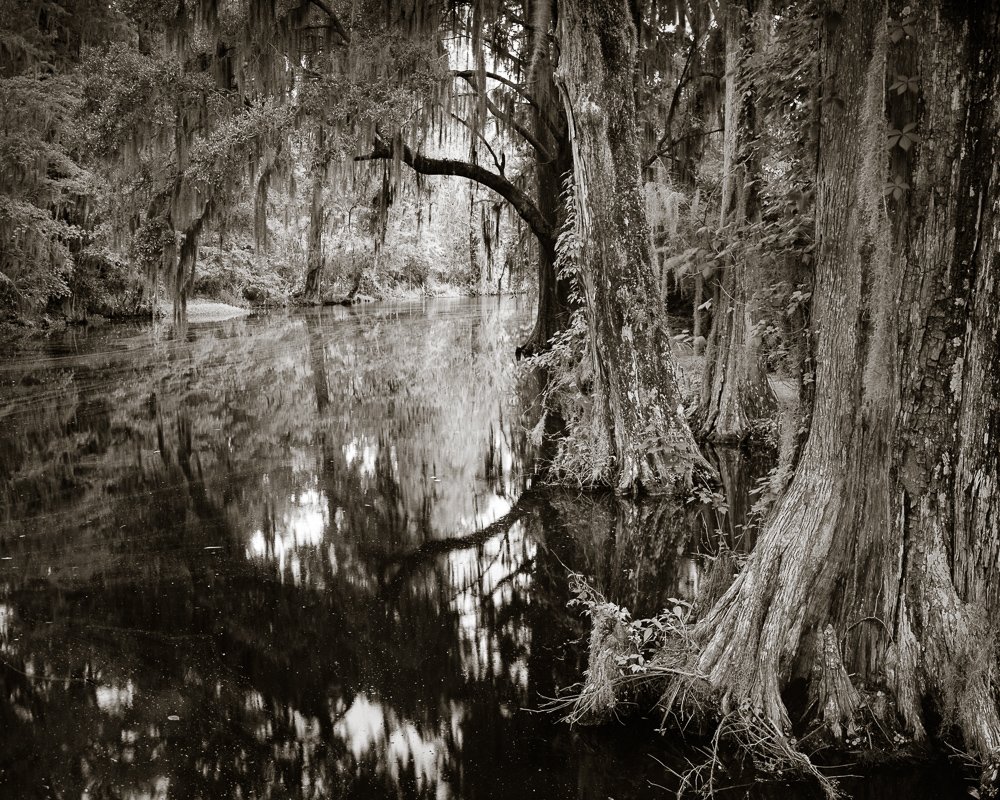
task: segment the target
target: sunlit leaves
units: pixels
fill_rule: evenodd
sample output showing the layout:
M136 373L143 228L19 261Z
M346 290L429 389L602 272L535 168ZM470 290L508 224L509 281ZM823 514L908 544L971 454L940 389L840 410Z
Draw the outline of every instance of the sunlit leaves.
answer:
M176 60L145 55L125 45L117 45L101 53L94 54L84 63L88 78L85 90L84 129L89 146L96 154L109 156L129 152L161 136L172 137L178 103L186 95L195 95L208 90L207 83L200 87L193 84L199 78L185 72Z
M67 281L72 270L72 259L68 243L80 236L81 230L56 218L46 209L0 194L0 306L28 309L44 305L50 298L64 296L68 291Z
M74 266L74 252L84 239L95 186L95 177L80 165L78 151L79 139L76 115L80 100L80 82L70 70L60 71L81 41L89 40L88 21L101 21L101 8L91 9L86 1L56 3L0 0L0 310L36 311L53 299L67 295Z

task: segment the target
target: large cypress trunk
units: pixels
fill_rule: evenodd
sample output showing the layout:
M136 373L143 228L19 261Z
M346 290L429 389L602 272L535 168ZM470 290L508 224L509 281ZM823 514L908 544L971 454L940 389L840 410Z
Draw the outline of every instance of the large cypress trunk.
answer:
M739 253L728 257L721 274L713 282L713 323L708 341L699 414L701 436L711 441L729 443L739 442L749 434L753 423L772 414L777 406L761 360L761 337L755 325L754 312L755 294L761 283L760 268L751 255ZM739 236L742 226L760 221L759 187L761 178L760 156L756 149L757 128L756 91L750 78L747 62L754 48L754 34L751 24L757 8L757 0L744 0L730 5L726 11L726 76L722 198L720 226L729 229L729 237Z
M566 109L572 147L576 221L573 233L590 332L596 382L611 447L611 462L606 466L607 478L620 491L636 490L664 491L680 483L690 485L696 471L710 469L698 451L683 413L670 352L668 330L658 302L649 231L640 176L633 82L636 64L636 30L626 2L599 2L595 0L567 0L560 2L557 35L561 50L556 77Z
M917 739L925 737L924 703L929 699L990 767L1000 751L996 651L989 620L998 611L998 456L1000 368L1000 276L996 271L1000 232L997 149L1000 132L1000 53L1000 15L995 4L910 3L914 16L902 26L902 2L892 2L889 20L876 0L848 0L840 13L828 15L823 40L824 85L837 88L823 108L817 216L818 252L814 313L817 370L813 424L789 490L775 508L744 571L698 625L699 669L733 704L748 703L785 731L790 726L781 691L797 676L811 680L818 717L835 733L856 718L861 698L855 689L889 687L903 727ZM900 75L919 81L898 93ZM843 667L835 651L843 640Z

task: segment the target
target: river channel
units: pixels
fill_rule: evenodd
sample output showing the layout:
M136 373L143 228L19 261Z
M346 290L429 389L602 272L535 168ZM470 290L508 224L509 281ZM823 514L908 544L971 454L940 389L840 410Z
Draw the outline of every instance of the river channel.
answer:
M693 598L715 537L749 548L753 534L742 526L758 467L717 455L729 476L726 508L649 509L616 502L612 498L537 487L529 430L537 419L535 388L513 363L514 346L531 322L525 299L422 301L275 314L190 327L180 340L165 325L119 325L74 329L21 344L0 359L0 798L159 799L186 798L515 798L617 800L674 796L676 781L663 764L681 768L688 753L676 737L653 734L658 718L595 730L571 728L540 708L583 674L586 619L567 605L569 572L582 572L611 597L642 613ZM941 768L882 773L844 783L854 797L964 797L966 788ZM810 797L808 787L735 788L727 797Z

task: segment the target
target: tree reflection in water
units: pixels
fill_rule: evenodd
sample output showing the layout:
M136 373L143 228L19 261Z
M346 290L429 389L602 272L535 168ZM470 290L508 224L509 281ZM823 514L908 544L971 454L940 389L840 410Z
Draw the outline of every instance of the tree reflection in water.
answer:
M530 314L514 301L455 301L324 312L192 327L184 342L136 326L67 333L5 360L0 379L0 796L24 798L631 797L666 796L667 774L653 758L670 746L629 731L571 731L527 710L580 677L583 622L567 610L567 567L586 572L614 598L639 610L654 610L671 598L693 598L702 562L689 554L692 540L710 551L717 529L736 534L728 516L694 506L635 506L564 491L526 490L532 467L510 353ZM738 498L729 500L733 518L746 513Z

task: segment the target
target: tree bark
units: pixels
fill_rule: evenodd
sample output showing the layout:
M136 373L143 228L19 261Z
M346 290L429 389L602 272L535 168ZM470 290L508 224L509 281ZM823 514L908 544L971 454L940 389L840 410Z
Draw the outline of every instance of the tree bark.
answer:
M539 240L538 257L538 300L535 325L526 340L518 349L518 356L526 356L544 350L552 337L567 326L571 309L568 281L559 279L556 270L556 255L553 241ZM568 141L565 137L558 139L549 133L550 146L557 154L554 160L546 162L536 157L536 173L538 204L541 213L554 224L564 215L562 207L562 177L572 170L572 160ZM540 122L537 126L541 135L547 135L542 126ZM552 81L551 68L546 79Z
M695 284L692 316L693 320L692 338L694 351L696 355L701 355L705 352L707 340L704 336L703 330L704 326L704 310L702 307L704 304L704 280L700 273L695 278Z
M572 149L576 220L573 235L578 252L579 275L584 293L598 393L610 444L611 460L606 466L607 479L618 491L666 491L679 484L691 485L699 471L710 475L711 469L698 451L683 412L670 351L670 338L658 298L640 171L634 92L637 39L628 3L566 0L559 3L557 36L561 51L556 77L567 115Z
M1000 136L1000 53L1000 13L995 4L960 5L940 0L910 4L916 18L903 27L902 0L891 2L889 20L876 0L848 0L839 13L827 15L821 52L825 86L835 87L836 97L823 103L817 210L818 256L813 321L816 334L816 392L812 427L790 487L771 516L742 574L697 625L698 668L731 706L748 703L784 731L790 727L781 692L794 677L812 678L818 718L836 732L857 715L859 698L841 685L833 694L815 666L830 674L831 628L844 644L844 665L859 689L889 688L903 725L916 740L926 737L924 706L927 699L962 733L966 747L981 757L995 780L1000 734L997 706L997 668L990 621L998 611L997 558L1000 543L997 435L1000 431L1000 347L996 338L1000 324L1000 200L997 143ZM919 142L903 147L887 133L915 123ZM919 92L889 90L899 75L919 78Z
M533 0L525 7L528 18L545 24L545 30L536 25L529 29L529 49L533 54L530 70L530 82L534 95L545 102L534 100L532 106L532 124L535 137L542 146L534 148L536 192L539 211L549 222L552 230L556 231L565 215L562 205L564 176L573 169L565 114L557 99L558 92L554 80L554 69L548 41L548 8L543 7L551 0ZM539 238L538 257L538 293L536 322L527 338L516 350L519 357L543 351L556 333L567 327L571 310L568 281L560 280L556 271L555 236L545 239Z
M325 206L323 201L326 167L326 162L323 154L324 142L324 132L321 126L318 131L312 171L312 179L307 257L307 270L304 291L304 299L311 302L319 302L321 293L324 264L323 239L325 224Z
M713 323L708 340L702 381L699 434L702 438L719 443L738 443L747 437L754 422L775 413L776 403L760 355L760 337L754 320L754 296L761 280L759 266L750 253L728 257L720 278L713 282ZM757 127L756 90L748 75L747 60L754 49L752 23L758 0L744 0L729 6L726 12L726 72L723 192L720 225L732 237L739 236L742 226L760 221L759 187L761 175L760 157L756 149Z

